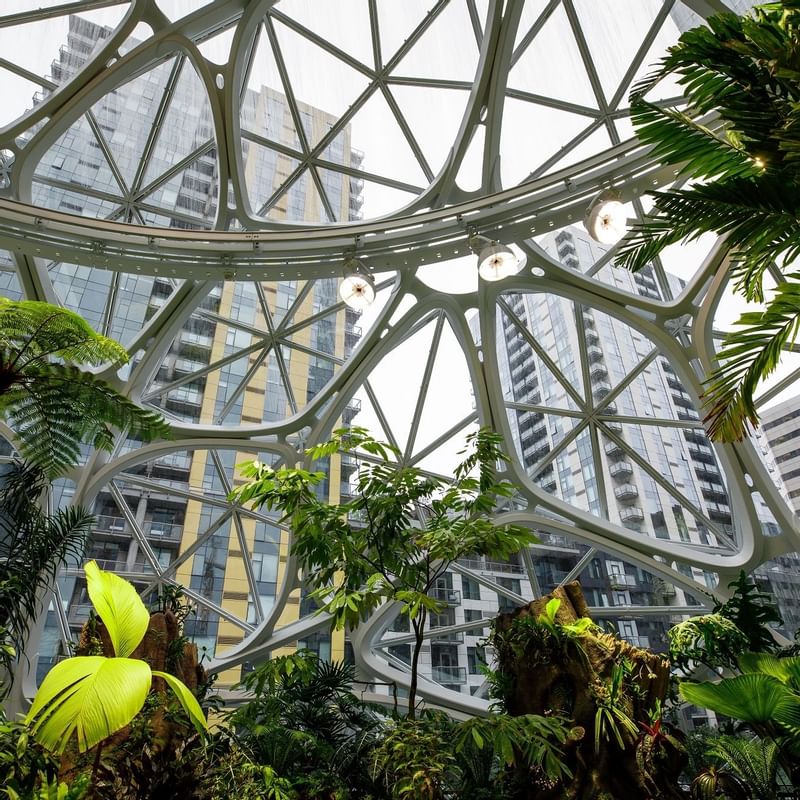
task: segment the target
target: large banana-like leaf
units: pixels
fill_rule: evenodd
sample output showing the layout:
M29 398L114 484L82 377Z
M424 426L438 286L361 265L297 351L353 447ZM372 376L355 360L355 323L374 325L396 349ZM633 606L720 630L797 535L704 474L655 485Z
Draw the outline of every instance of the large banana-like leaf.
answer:
M193 725L202 735L207 729L207 724L201 708L196 698L185 684L177 678L169 673L153 670L153 675L163 678L175 694Z
M87 591L94 607L107 629L116 655L121 658L127 658L141 642L148 627L150 616L132 584L112 573L100 570L95 561L86 563L84 569L87 580Z
M776 719L791 727L800 719L800 699L775 677L759 673L749 673L715 683L704 682L700 683L684 682L680 684L680 693L686 701L736 719L754 723L766 723Z
M33 735L45 748L62 753L73 734L77 734L78 748L82 753L130 723L143 706L152 682L152 674L148 663L137 659L86 656L70 658L54 666L43 680L27 717L27 722L33 722Z

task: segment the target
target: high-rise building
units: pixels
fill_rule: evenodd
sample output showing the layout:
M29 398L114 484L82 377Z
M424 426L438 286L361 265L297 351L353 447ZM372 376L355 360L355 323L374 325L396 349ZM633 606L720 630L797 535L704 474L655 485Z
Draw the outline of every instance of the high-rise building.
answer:
M184 586L195 608L184 630L209 657L240 642L249 629L270 612L286 559L286 535L275 523L275 515L219 512L233 480L234 465L254 456L233 447L224 451L199 448L178 449L144 463L135 463L98 492L93 511L98 517L87 556L146 589L159 569ZM228 281L212 284L199 307L184 322L152 371L141 398L177 423L259 425L290 416L314 398L359 339L358 314L349 308L325 312L338 304L336 277L308 283L290 280L269 283ZM179 228L207 228L227 190L218 183L217 154L207 105L196 100L196 78L187 62L168 62L110 93L51 147L35 172L34 199L39 205L78 214ZM55 262L48 267L58 299L104 333L128 343L181 286L169 277L123 276L95 268ZM361 201L359 180L327 170L321 191L306 174L269 211L270 218L288 220L358 219ZM60 580L59 591L64 613L50 612L39 664L40 676L64 650L65 624L74 631L86 621L90 605L80 570L71 570ZM248 89L241 108L248 128L295 147L297 134L286 98L270 87ZM244 140L242 154L247 187L257 187L250 199L258 205L272 195L292 168L289 156ZM50 71L55 86L76 72L110 31L78 16L71 16L68 37ZM320 138L337 118L297 100L297 109L308 139ZM351 148L347 129L328 147L327 160L349 167L358 164L362 156ZM333 643L328 634L313 634L300 643L325 655L342 655L343 640ZM258 335L272 333L284 324L294 327L290 345L271 346ZM332 477L320 488L336 498L341 467L337 458ZM284 623L301 612L302 597L282 615ZM118 455L135 451L139 444L130 440ZM358 410L352 404L343 415L346 424ZM182 171L168 170L184 154ZM221 682L236 680L239 672L230 672ZM135 355L130 371L140 368L140 357ZM81 193L82 187L92 187L92 196Z

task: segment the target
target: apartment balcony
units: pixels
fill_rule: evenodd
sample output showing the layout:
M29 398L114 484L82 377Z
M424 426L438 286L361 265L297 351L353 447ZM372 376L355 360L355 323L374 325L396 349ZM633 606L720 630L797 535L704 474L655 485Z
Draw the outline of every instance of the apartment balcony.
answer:
M605 453L609 456L614 457L624 454L624 450L621 445L614 441L609 441L605 443L604 448Z
M179 524L145 520L141 526L143 533L150 539L162 541L179 542L183 532L183 526ZM96 523L94 527L94 532L116 535L128 539L134 534L124 518L105 515L99 515L96 519Z
M701 418L698 413L694 408L688 407L681 407L677 409L677 416L679 420L690 421L697 421Z
M644 518L644 512L640 507L636 506L620 508L619 511L620 517L623 522L641 522Z
M623 430L623 424L616 421L610 421L604 420L603 422L606 427L611 430L617 433L621 433Z
M635 484L627 483L618 486L614 488L615 497L619 500L631 500L637 498L639 494L638 488Z
M596 344L599 340L599 336L595 329L586 329L585 333L585 337L587 344Z
M456 606L461 604L461 593L460 591L447 588L435 588L428 591L428 596L437 601L449 606Z
M590 366L589 373L592 379L596 379L605 378L608 374L608 370L604 363L600 362L596 362Z
M469 569L480 572L496 572L510 574L524 574L524 569L518 564L462 558L458 559L458 563Z
M716 459L713 451L711 447L703 445L696 445L690 444L688 447L689 454L692 459L709 464L716 464Z
M443 684L467 684L467 677L466 668L455 666L432 666L432 679L436 682Z
M604 354L601 348L595 345L591 345L587 347L587 357L590 363L596 363L604 358Z
M430 638L431 644L449 644L454 643L459 644L464 642L464 631L451 631L439 634L434 633Z
M638 583L636 576L623 573L609 574L609 583L612 589L622 590L636 587Z
M595 398L601 399L609 394L612 388L610 383L605 380L597 380L593 382L592 394Z

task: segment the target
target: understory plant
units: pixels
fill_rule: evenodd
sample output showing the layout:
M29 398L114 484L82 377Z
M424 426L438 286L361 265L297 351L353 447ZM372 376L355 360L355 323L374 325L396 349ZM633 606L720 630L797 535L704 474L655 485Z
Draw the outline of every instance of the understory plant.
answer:
M276 469L261 462L241 464L242 475L249 480L231 493L230 500L282 512L281 520L292 527L294 538L292 550L303 572L310 594L331 617L334 629L353 628L384 602L398 603L401 614L407 616L414 636L407 712L412 719L416 715L419 660L430 615L444 609L444 603L434 595L439 581L455 560L469 556L504 558L538 540L529 529L511 524L497 525L490 519L499 500L513 495L513 485L497 478L496 464L509 460L500 448L501 437L484 427L468 437L464 460L457 466L451 482L429 475L417 468L402 465L399 451L392 445L375 440L364 428L336 429L331 440L305 452L312 462L339 453L352 455L358 462L353 500L335 505L319 498L314 488L325 478L323 473L285 466Z
M132 584L113 574L102 570L92 561L85 565L87 590L94 609L104 625L113 648L114 658L98 655L73 657L56 664L42 681L26 719L32 725L32 733L36 740L53 752L62 753L72 741L81 753L97 746L131 722L145 704L154 676L161 678L173 692L191 723L202 733L207 729L205 718L195 697L182 681L167 672L152 670L146 661L130 657L142 640L148 627L150 616Z
M76 506L48 513L47 508L49 482L41 469L15 461L4 466L0 479L0 685L0 700L9 691L18 653L22 653L30 627L41 612L41 594L54 580L59 567L68 559L79 560L82 556L95 518L87 511Z

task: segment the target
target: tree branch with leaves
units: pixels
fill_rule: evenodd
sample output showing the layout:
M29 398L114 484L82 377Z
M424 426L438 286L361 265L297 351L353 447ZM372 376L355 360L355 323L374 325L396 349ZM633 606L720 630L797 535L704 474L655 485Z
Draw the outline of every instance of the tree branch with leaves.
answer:
M385 602L398 603L402 614L408 618L414 635L409 696L409 717L415 718L419 660L431 614L440 613L446 605L432 594L438 580L457 559L474 555L504 558L537 541L532 531L517 525L493 523L492 515L499 500L513 495L514 486L497 476L497 464L509 460L500 448L501 437L484 427L469 437L451 482L433 477L414 467L402 466L397 448L373 438L363 427L336 429L331 440L305 452L313 462L339 453L356 455L358 462L353 500L333 505L319 499L313 489L324 479L324 473L284 466L277 469L259 462L249 462L239 467L247 482L230 493L230 500L282 512L281 521L290 525L294 535L293 550L312 596L330 616L335 629L354 628Z

